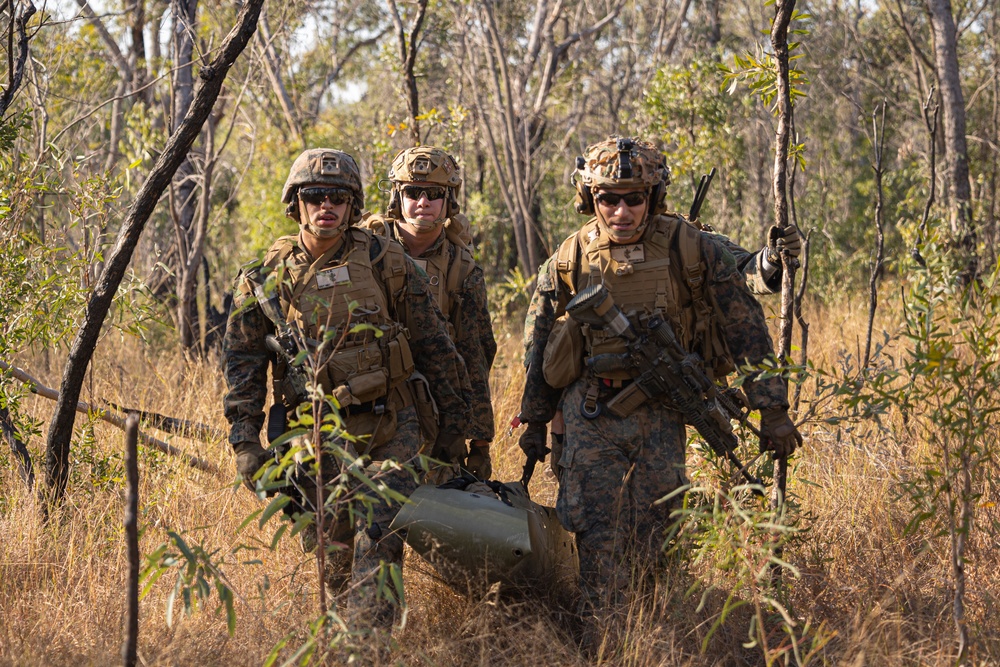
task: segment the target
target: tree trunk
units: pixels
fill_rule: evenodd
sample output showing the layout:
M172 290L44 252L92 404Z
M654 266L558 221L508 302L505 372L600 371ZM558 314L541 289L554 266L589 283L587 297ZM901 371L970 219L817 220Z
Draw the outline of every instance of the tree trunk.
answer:
M962 91L957 50L957 34L950 0L926 0L926 6L930 20L934 44L934 60L943 107L946 178L948 186L951 227L954 241L961 247L967 258L967 279L973 279L978 272L978 259L976 255L976 237L971 208L971 193L966 136L966 121L964 96Z
M57 503L62 500L68 476L69 453L77 404L84 376L96 346L102 326L143 230L159 199L183 160L216 102L229 69L244 49L255 31L263 0L247 0L240 10L236 26L226 37L218 51L219 56L200 72L201 84L183 121L172 134L150 173L128 210L114 247L109 254L105 271L89 299L83 325L73 341L60 386L59 398L48 433L47 444L47 479L50 503Z
M795 0L777 0L771 34L771 43L774 51L777 70L776 86L777 90L778 124L775 141L774 169L773 177L774 213L775 224L782 229L788 226L787 172L789 139L791 132L793 110L790 95L789 70L788 28L795 5ZM790 359L792 342L794 307L794 281L795 267L786 252L782 252L783 273L782 278L779 343L778 357L782 364ZM782 511L785 503L787 479L787 456L782 456L776 461L774 486L771 498L771 509L777 512ZM781 570L777 564L772 564L771 575L773 583L780 582ZM775 551L776 558L781 559L781 550L779 546Z

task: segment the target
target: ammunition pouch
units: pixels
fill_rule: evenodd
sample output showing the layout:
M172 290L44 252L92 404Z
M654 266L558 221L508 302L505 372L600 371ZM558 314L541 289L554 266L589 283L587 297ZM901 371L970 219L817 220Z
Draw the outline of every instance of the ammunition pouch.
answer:
M605 408L613 415L620 418L624 418L630 415L644 403L650 397L641 387L637 382L633 382L622 389L611 399L605 403Z
M411 393L424 443L421 449L422 453L427 445L434 443L437 438L439 430L439 414L436 402L431 392L429 383L425 376L418 372L413 372L407 383Z
M286 406L279 402L272 405L268 412L266 433L268 444L272 443L283 435L287 429L287 413Z
M542 369L545 380L551 387L558 389L566 387L582 375L583 371L584 337L579 323L567 313L561 316L555 321L543 354L543 362Z

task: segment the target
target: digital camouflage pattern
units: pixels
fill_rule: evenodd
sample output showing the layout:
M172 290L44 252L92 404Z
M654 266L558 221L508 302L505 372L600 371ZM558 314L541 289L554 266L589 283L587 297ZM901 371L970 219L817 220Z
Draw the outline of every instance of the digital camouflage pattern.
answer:
M481 268L475 265L457 291L449 297L454 302L445 317L450 318L453 329L456 333L454 343L465 363L469 379L467 398L471 412L467 435L469 439L492 441L495 435L494 418L489 381L489 376L497 350L487 300L487 294L484 276ZM436 241L416 259L426 259L448 252L447 266L451 266L459 251L443 232ZM398 228L392 219L372 216L363 223L386 231L406 248ZM437 280L445 280L438 275Z
M464 365L447 333L443 317L431 298L426 276L407 258L402 293L386 295L392 317L408 329L415 368L427 376L439 407L442 431L464 434L468 421L468 407L462 395L462 385L468 383ZM267 372L272 356L265 343L265 337L274 332L274 326L250 297L242 271L236 280L234 302L223 346L224 369L229 390L224 400L225 415L231 426L230 442L236 449L246 443L259 443L268 388ZM382 416L371 412L350 415L345 418L346 430L356 436L371 434L368 453L375 462L391 457L401 461L411 460L419 452L420 440L414 409L397 390ZM381 561L398 564L402 563L402 540L387 529L398 509L398 505L388 505L377 510L370 528L360 519L354 525L353 580L371 584L372 573ZM299 241L286 261L292 275L301 275L297 269L312 263L313 259ZM407 495L415 489L412 476L393 472L385 480L390 488ZM326 266L335 266L350 250L354 235L346 234L341 251L333 253ZM361 586L352 599L366 599L375 595L370 586ZM385 621L385 609L373 606L369 609L380 622ZM393 241L375 239L372 243L371 256L377 256L377 244ZM344 529L342 525L331 529L342 541Z
M465 433L469 411L461 387L468 382L464 365L447 333L444 319L431 297L426 275L408 259L407 263L404 293L388 297L395 311L392 316L409 330L415 368L426 376L431 386L441 414L441 428L451 433ZM271 355L265 344L265 336L275 329L255 303L247 304L249 294L242 287L244 280L242 273L237 278L234 291L234 300L223 348L224 368L229 389L224 402L225 414L231 425L230 442L234 446L246 442L260 443L260 433L265 418L263 413L267 392L267 370ZM313 262L308 252L299 244L286 262L296 270ZM334 266L350 249L345 241L344 248L327 262L327 266Z
M766 280L762 274L762 262L766 251L766 247L756 252L750 252L733 241L728 236L712 231L708 233L726 247L735 258L738 270L744 277L747 286L752 294L761 296L775 294L781 291L781 267Z
M669 514L669 508L650 504L684 482L683 464L686 430L682 415L659 404L645 404L623 420L606 413L592 420L580 418L580 403L590 381L586 374L563 392L546 384L542 371L543 354L555 319L564 313L571 296L560 280L554 255L541 266L525 324L525 352L526 380L520 409L523 422L550 422L561 402L566 427L563 451L558 464L561 471L557 510L565 527L577 533L585 595L590 602L598 603L607 592L615 569L611 566L625 559L626 545L643 544L660 539L660 531ZM702 234L702 255L711 278L708 285L721 317L721 332L736 363L756 365L774 353L760 304L751 296L735 259L716 235ZM747 382L743 385L753 408L787 408L786 388L782 379L776 377ZM614 396L614 389L602 389L602 402ZM658 233L659 225L650 225L646 234Z

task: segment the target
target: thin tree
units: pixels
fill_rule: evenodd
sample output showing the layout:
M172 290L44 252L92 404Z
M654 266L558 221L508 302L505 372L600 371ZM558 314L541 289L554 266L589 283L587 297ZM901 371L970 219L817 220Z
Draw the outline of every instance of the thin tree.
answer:
M122 649L122 659L124 667L134 667L137 662L137 650L139 626L139 580L140 560L138 534L138 515L139 477L137 455L139 416L133 413L127 417L125 435L125 466L127 489L124 522L129 569L126 585L126 636Z
M789 225L789 213L787 191L788 150L793 111L792 107L789 68L788 28L794 11L795 0L777 0L770 37L777 69L776 96L778 115L778 124L776 133L773 178L774 214L775 223L781 230ZM786 252L782 252L781 312L778 356L783 363L790 358L793 332L795 264ZM777 461L774 484L771 500L772 509L779 510L784 506L787 482L787 456L781 456ZM780 579L780 569L776 567L772 570L772 579ZM776 555L780 558L780 549Z
M420 145L419 117L419 94L416 78L414 71L418 48L419 35L426 15L428 0L416 0L416 13L408 29L404 25L395 0L387 0L391 18L395 29L404 84L409 118L409 132L413 146Z
M68 476L69 454L77 403L84 377L94 351L102 326L146 223L212 110L228 72L255 32L258 18L264 0L247 0L240 10L236 24L220 46L219 55L199 72L200 84L184 119L172 134L146 180L129 208L103 273L88 302L83 325L74 339L60 385L59 398L48 433L46 462L50 504L61 502Z
M881 122L878 121L879 106L872 112L873 142L874 159L872 165L875 176L876 186L876 202L874 214L876 229L876 254L870 268L869 293L869 303L865 349L860 371L864 373L869 366L874 319L878 301L878 279L882 273L884 260L883 190L883 162L885 115L887 103L884 99L881 105Z
M977 241L972 211L972 200L966 134L966 114L957 49L957 32L950 0L925 0L925 6L929 17L934 44L934 62L941 98L943 114L946 178L948 190L951 228L953 241L965 255L966 266L963 275L966 282L974 280L980 271L976 245Z
M9 21L6 32L6 51L7 83L0 94L0 120L5 115L22 83L25 67L29 51L29 37L26 30L27 23L36 12L35 6L29 1L19 14L16 10L17 3L10 3L9 8ZM15 35L17 39L17 54L15 58L14 43Z

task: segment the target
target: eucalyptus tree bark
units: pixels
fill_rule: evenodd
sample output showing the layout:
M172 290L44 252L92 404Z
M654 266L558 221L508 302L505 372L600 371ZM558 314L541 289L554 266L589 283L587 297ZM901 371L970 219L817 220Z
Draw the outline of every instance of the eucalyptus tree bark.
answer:
M861 365L861 372L865 373L870 363L871 342L872 338L875 314L878 302L878 279L883 271L884 253L883 195L883 175L884 127L887 102L883 100L881 107L881 123L877 123L878 106L872 114L874 160L872 166L875 174L876 194L876 202L874 215L876 231L876 256L870 267L869 294L869 304L865 344L865 349Z
M102 326L146 223L212 110L229 70L254 34L263 0L246 0L241 8L235 25L218 49L219 55L208 65L201 68L199 75L201 81L186 115L170 138L129 208L114 246L107 259L106 268L89 299L83 325L74 339L60 385L59 398L48 433L47 444L47 478L50 502L57 503L62 500L68 476L69 452L77 404L83 380L94 351Z
M777 0L775 6L775 17L772 24L771 42L777 68L776 93L778 114L773 175L774 215L775 224L782 229L788 226L789 214L787 191L788 144L791 132L793 112L790 93L789 70L788 28L795 5L795 0ZM781 260L783 265L778 356L783 364L790 358L792 341L793 325L795 263L783 251ZM777 462L770 506L777 511L784 506L787 482L787 457L781 456ZM772 581L780 580L780 567L772 566ZM775 554L779 559L781 555L779 548Z
M134 667L137 663L137 651L139 627L139 582L140 564L138 526L139 480L137 448L139 420L137 414L130 414L126 421L125 456L124 454L127 489L124 522L128 563L128 578L126 584L126 636L122 649L123 666Z
M972 200L967 150L965 103L961 85L961 80L957 49L957 33L950 0L924 0L930 21L934 45L934 61L942 103L946 170L952 235L954 240L966 255L967 265L965 278L969 280L974 279L978 273L978 261L976 246L976 234L972 213Z
M211 209L211 196L214 168L219 156L215 151L215 132L218 121L218 114L209 114L204 131L204 144L205 160L201 176L201 195L198 201L198 211L189 235L183 235L180 240L184 242L179 260L178 285L177 291L178 305L178 327L182 347L189 350L200 346L201 339L197 314L197 301L196 297L197 277L204 255L204 248Z
M7 83L0 94L0 118L2 118L13 101L15 95L21 85L29 52L29 37L26 31L27 24L36 11L35 6L29 1L24 9L18 15L16 2L12 2L9 7L10 22L7 28ZM16 35L17 41L17 56L14 55L14 39Z
M408 29L405 28L395 0L387 0L391 18L395 29L400 61L406 94L406 100L409 116L409 133L414 146L420 145L419 116L419 93L414 71L418 48L419 34L425 18L428 0L416 0L416 14Z
M196 233L194 229L198 206L197 189L199 177L192 155L188 154L179 167L170 187L170 214L175 234L175 262L171 263L176 277L166 281L174 288L167 298L171 303L176 302L176 322L182 346L189 351L200 337L200 325L195 299L184 299L181 294L184 272ZM172 131L176 130L190 107L194 88L193 68L198 0L171 0L171 10L173 17L172 52L175 69L172 82L170 125Z

